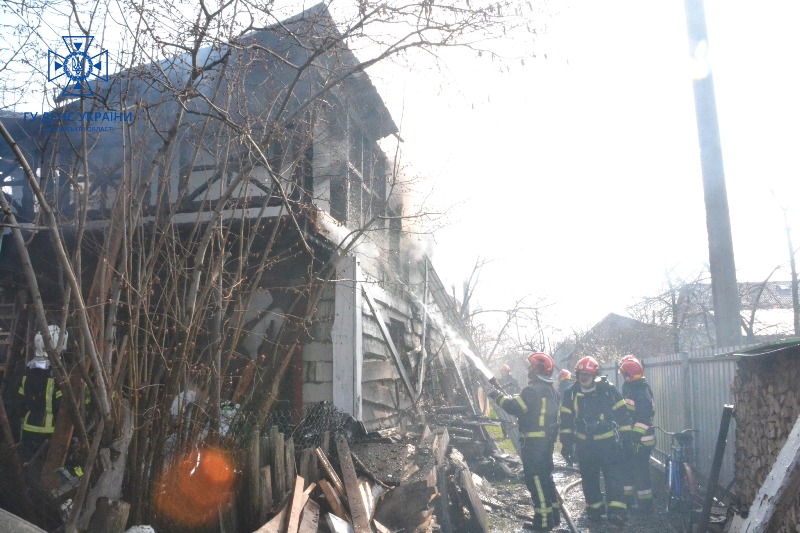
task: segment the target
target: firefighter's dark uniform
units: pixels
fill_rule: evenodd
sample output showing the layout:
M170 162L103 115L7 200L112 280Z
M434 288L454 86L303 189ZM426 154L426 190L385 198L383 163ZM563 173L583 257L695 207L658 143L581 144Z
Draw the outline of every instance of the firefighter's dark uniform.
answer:
M62 394L56 385L54 377L49 369L33 368L26 368L18 393L22 404L23 415L21 425L21 450L25 461L29 460L46 440L52 436Z
M525 482L533 500L535 513L534 528L541 530L548 530L560 524L560 510L557 491L552 475L554 467L553 458L554 443L557 437L557 426L559 400L557 392L552 384L534 377L518 396L496 395L498 405L508 413L517 416L520 436L520 456L523 463Z
M564 449L571 450L574 445L582 481L583 491L589 519L600 519L605 506L600 486L600 474L602 473L606 490L607 512L610 520L626 520L627 508L623 495L623 453L621 439L629 438L631 429L629 412L620 392L603 377L595 380L593 390L583 392L578 381L565 392L560 409L560 438Z
M626 470L626 480L624 488L626 499L629 504L636 498L640 511L651 511L653 507L653 495L649 467L649 461L652 450L655 445L655 433L652 423L655 412L652 390L644 378L622 384L622 392L632 419L632 429L630 439L630 445L626 451L628 456L630 465Z
M561 380L558 385L558 391L560 399L563 399L565 393L569 388L575 384L575 380L572 378L567 378Z

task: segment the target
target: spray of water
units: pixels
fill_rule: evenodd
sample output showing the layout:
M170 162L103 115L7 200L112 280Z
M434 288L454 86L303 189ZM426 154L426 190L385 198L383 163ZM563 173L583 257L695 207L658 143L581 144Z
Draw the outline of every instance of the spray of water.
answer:
M424 308L428 318L443 335L450 346L456 348L457 352L467 357L479 371L489 380L493 379L493 375L479 355L475 354L461 334L451 326L447 322L438 309L424 303L413 291L408 291L412 298L417 304Z

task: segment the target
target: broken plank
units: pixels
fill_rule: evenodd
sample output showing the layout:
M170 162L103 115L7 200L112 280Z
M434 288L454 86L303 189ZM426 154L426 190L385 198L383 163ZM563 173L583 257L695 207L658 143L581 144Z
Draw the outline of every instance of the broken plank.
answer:
M377 532L378 533L392 533L391 530L384 526L379 522L377 520L373 520L373 525L374 525Z
M485 509L478 495L472 479L472 473L467 467L460 471L460 486L466 491L471 514L474 518L474 521L479 528L481 533L489 533L488 522L488 517Z
M301 476L297 476L295 480L291 506L290 507L287 531L286 533L297 533L303 506L303 491L305 480Z
M266 520L266 516L272 511L274 505L273 496L271 474L271 468L269 464L261 469L261 474L260 478L261 490L260 494L261 498L260 502L259 521L262 522Z
M311 466L311 458L313 454L313 450L309 448L301 451L300 456L297 474L305 478L306 480L317 479L316 477L312 477Z
M438 441L436 441L433 447L432 452L436 460L436 465L442 464L447 450L448 448L450 439L448 430L445 428L439 437Z
M303 510L299 526L298 533L317 533L319 526L319 517L320 509L318 504L312 500L308 500Z
M437 521L440 525L442 533L455 533L454 527L450 512L449 480L447 474L447 467L440 465L437 468L437 483L436 485L438 496L435 503L435 509Z
M294 483L296 474L295 448L293 438L290 437L284 441L286 477L286 486L289 487Z
M326 514L326 520L329 528L332 533L354 533L354 529L350 523L330 513Z
M271 519L253 533L281 533L286 529L283 527L287 514L287 506L283 506L279 512Z
M275 495L278 499L282 499L287 492L286 477L286 468L284 442L284 436L279 430L278 426L271 426L269 434L269 441L271 450L270 457L272 466L273 482L273 490Z
M338 493L341 499L345 497L345 491L344 486L341 480L325 454L321 448L316 448L315 452L321 466L326 476L330 481L333 487Z
M327 501L334 513L336 515L344 520L349 520L349 515L346 510L338 493L326 480L320 480L319 484Z
M358 482L349 446L345 437L341 434L337 434L335 438L336 446L344 484L346 497L349 505L351 516L353 520L353 527L356 533L371 533L368 514L359 492Z

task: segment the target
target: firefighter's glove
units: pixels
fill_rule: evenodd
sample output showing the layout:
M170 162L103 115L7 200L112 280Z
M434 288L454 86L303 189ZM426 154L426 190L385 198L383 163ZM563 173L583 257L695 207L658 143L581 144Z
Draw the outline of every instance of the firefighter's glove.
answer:
M488 394L488 396L494 400L496 403L499 399L499 398L503 396L503 394L497 389L492 389Z

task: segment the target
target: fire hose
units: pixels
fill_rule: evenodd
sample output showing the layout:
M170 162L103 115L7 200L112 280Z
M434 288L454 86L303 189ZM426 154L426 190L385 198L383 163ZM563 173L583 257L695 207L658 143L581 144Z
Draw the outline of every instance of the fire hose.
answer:
M565 486L560 492L557 492L561 513L566 520L570 528L573 533L580 533L567 509L565 504L564 495L567 491L581 483L581 479L580 478Z

